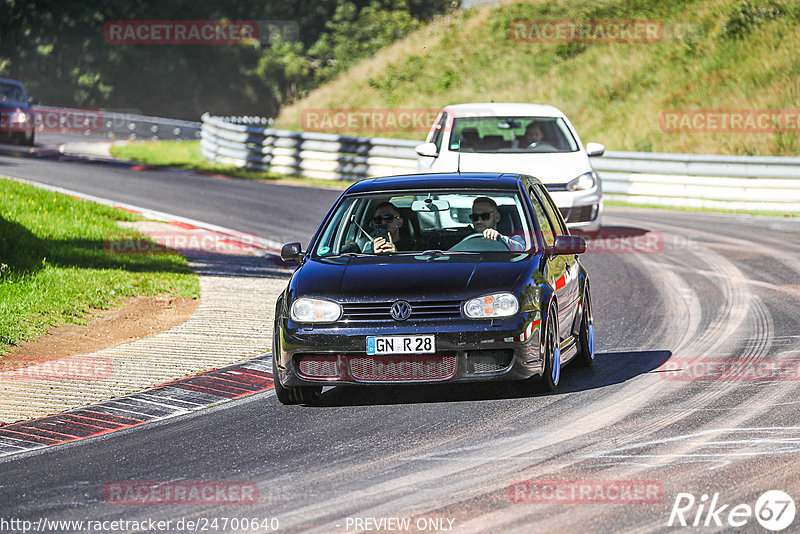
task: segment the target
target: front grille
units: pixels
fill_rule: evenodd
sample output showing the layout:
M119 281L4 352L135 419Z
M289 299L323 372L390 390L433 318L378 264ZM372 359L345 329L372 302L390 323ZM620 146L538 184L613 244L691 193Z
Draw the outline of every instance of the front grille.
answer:
M461 317L461 301L411 301L411 313L408 320L452 319ZM390 302L360 303L342 303L343 311L342 321L384 321L393 320L390 314L390 309L394 301Z
M325 379L336 379L339 375L339 370L337 367L337 356L333 355L309 355L301 358L299 362L299 371L300 375L310 378Z
M354 379L364 381L403 381L426 380L445 380L453 377L456 371L456 356L440 356L402 356L368 357L355 356L349 358L350 373Z
M511 363L514 353L513 349L498 349L493 350L477 350L469 351L467 357L469 372L471 374L489 374L503 371L508 368Z
M299 356L298 367L299 375L305 379L336 380L348 377L358 381L370 382L415 381L447 380L456 374L456 355L398 355L376 356L324 355L312 355Z
M573 223L588 222L592 220L592 216L596 206L597 205L593 204L592 205L582 206L577 206L570 208L560 208L562 215L567 223Z

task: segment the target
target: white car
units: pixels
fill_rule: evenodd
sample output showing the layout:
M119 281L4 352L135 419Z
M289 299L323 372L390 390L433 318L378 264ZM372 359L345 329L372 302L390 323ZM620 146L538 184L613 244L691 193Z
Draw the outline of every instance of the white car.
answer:
M474 103L447 106L438 115L424 143L417 146L419 172L431 173L463 171L509 172L534 176L544 183L571 229L592 232L600 229L603 208L601 180L590 164L589 157L601 156L606 149L602 144L589 143L584 147L574 127L561 111L552 106L517 103Z

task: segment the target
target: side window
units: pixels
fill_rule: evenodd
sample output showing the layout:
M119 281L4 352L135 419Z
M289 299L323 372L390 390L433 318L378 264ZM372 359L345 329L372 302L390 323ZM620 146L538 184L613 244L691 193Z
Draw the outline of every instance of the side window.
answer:
M533 190L529 190L529 195L536 221L541 230L546 246L552 246L555 242L555 234L542 205L542 202L536 194L534 194Z
M554 229L558 235L570 235L559 213L556 213L557 208L553 204L551 199L546 191L542 186L537 185L536 188L543 205L549 217L553 224Z
M440 151L443 138L444 131L448 116L447 112L442 112L441 115L435 125L432 129L429 135L429 141L436 145L437 152Z

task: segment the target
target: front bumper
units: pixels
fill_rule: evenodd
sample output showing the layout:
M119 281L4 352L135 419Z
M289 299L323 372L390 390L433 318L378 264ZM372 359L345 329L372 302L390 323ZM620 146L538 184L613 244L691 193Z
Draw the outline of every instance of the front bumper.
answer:
M283 317L279 322L276 360L278 367L275 374L286 387L318 385L426 383L523 380L542 372L543 364L540 348L540 328L541 318L539 312L529 312L502 320L471 321L466 319L445 324L413 323L376 324L340 327L299 327ZM436 353L430 354L381 355L369 356L366 351L366 336L393 336L434 334Z
M550 193L556 205L567 223L568 228L578 230L589 232L600 230L601 225L603 208L602 195L596 189L589 192L581 192L551 191Z

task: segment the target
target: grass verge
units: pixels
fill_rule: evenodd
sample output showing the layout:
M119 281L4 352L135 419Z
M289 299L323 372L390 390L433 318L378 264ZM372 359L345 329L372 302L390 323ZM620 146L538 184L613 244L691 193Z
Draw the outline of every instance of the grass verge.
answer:
M106 309L120 305L123 298L129 296L172 296L199 297L199 282L183 257L175 253L124 255L108 253L103 246L108 240L123 237L144 237L136 233L121 229L116 222L137 220L139 217L124 211L40 189L0 177L0 356L20 341L31 339L45 332L49 326L66 323L81 323L90 308Z
M621 201L604 199L604 206L610 206L655 209L664 210L703 213L721 213L760 216L765 216L791 218L800 217L800 214L787 212L725 209L716 209L695 207L673 206Z
M349 181L338 181L308 178L290 177L271 172L240 169L235 166L209 162L202 155L199 141L150 141L146 142L134 142L122 145L111 145L110 150L111 154L116 158L148 165L216 174L245 179L268 181L285 184L312 186L320 186L344 189L355 182Z

